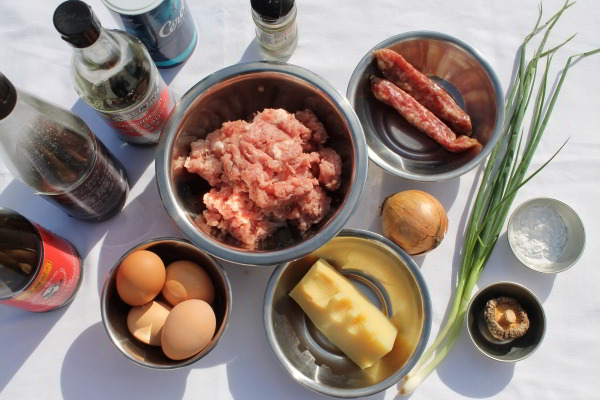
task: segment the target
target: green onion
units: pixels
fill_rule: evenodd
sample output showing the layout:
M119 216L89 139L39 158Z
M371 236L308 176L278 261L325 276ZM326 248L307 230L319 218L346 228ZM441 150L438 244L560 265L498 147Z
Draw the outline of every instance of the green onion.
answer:
M525 179L525 175L547 125L561 88L574 58L581 58L600 52L599 49L569 57L555 89L550 90L551 94L546 110L548 72L554 53L572 39L574 35L556 47L543 51L551 31L564 11L575 3L568 0L563 7L545 23L539 26L543 12L540 4L539 16L534 28L526 37L520 48L520 64L512 86L507 96L506 109L507 122L499 139L488 159L471 214L462 250L463 256L453 304L447 321L434 342L424 353L415 366L400 385L400 394L410 394L437 366L454 346L458 338L473 289L490 256L499 236L517 191L543 169L557 154L566 145L566 141L549 160ZM542 59L547 60L533 105L533 114L527 136L522 126L523 120L532 99L538 67L538 62ZM526 48L531 39L538 33L545 30L545 34L532 59L526 62Z

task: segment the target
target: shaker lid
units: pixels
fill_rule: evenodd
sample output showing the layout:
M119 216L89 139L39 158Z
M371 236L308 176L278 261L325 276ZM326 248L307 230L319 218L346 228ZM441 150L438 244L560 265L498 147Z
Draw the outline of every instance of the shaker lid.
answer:
M254 11L261 16L264 20L269 21L275 21L287 15L292 9L295 3L295 0L251 0L251 6Z
M63 39L76 48L84 48L94 44L100 35L101 25L96 16L89 5L82 1L76 0L68 0L59 5L55 11L53 18L53 22L55 27Z
M17 98L17 94L15 88L9 80L0 72L0 120L4 119L7 116L11 113L15 106Z

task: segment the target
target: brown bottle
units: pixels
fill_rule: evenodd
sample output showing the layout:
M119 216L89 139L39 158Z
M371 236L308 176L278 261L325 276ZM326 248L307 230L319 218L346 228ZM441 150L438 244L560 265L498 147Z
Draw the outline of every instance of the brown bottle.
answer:
M0 72L0 156L11 173L19 180L31 187L36 193L60 208L72 217L88 221L101 221L109 218L121 210L125 202L129 188L126 172L121 164L96 137L82 120L71 112L17 89Z

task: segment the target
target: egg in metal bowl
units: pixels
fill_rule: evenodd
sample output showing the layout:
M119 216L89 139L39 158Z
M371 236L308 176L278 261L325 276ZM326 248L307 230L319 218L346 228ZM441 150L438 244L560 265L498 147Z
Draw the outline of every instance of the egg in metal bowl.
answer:
M168 118L158 145L156 157L156 175L159 191L167 212L178 227L190 241L215 257L235 263L251 265L273 265L299 258L322 246L338 233L357 208L367 176L368 157L366 143L360 122L347 100L327 82L316 74L302 68L284 63L266 62L254 62L234 65L213 73L190 89L178 103ZM199 228L193 220L205 210L203 195L212 189L205 179L180 167L180 159L190 153L190 137L203 138L227 121L242 120L251 120L252 116L268 108L282 108L292 113L308 108L314 112L323 124L329 136L325 146L333 149L341 156L341 183L340 188L327 194L331 197L331 209L325 217L302 235L290 224L280 228L261 242L257 249L251 250L243 246L230 235L223 236L218 232Z
M183 239L166 237L148 240L133 247L120 258L106 277L101 296L101 312L102 322L109 338L113 345L129 360L144 367L162 370L181 368L197 362L213 350L219 342L228 326L231 313L232 301L231 285L225 271L215 259L188 241ZM168 358L160 345L150 345L141 341L131 333L128 322L131 306L122 300L117 289L117 275L124 261L128 256L141 250L145 250L158 256L165 266L177 261L189 261L200 265L210 279L214 287L214 296L211 306L214 312L215 320L215 332L208 344L193 356L176 360ZM186 319L202 320L203 315L198 314L194 315L188 314ZM152 321L154 312L151 308L142 312ZM164 304L169 304L160 293L154 301ZM197 341L196 335L187 335L186 341L193 343ZM181 336L177 335L171 340L176 343L181 342ZM130 265L135 269L138 265Z

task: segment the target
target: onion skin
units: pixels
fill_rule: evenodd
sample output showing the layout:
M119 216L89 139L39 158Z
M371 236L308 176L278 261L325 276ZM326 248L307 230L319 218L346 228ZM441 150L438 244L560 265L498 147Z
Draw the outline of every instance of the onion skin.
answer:
M416 255L423 254L437 247L443 239L448 227L448 219L442 204L433 196L425 192L417 190L407 190L390 196L385 199L381 208L381 225L384 236L393 241L410 255Z

